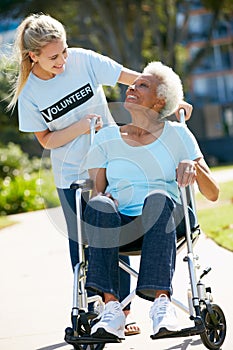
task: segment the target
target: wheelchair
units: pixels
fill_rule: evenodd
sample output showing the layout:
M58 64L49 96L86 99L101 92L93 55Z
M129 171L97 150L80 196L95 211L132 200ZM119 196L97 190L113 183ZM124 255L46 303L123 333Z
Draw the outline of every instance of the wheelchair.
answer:
M199 335L204 346L211 350L216 350L220 349L225 339L227 326L225 317L221 307L213 302L211 287L206 287L203 281L203 277L211 271L211 267L205 268L197 279L197 270L199 266L197 264L198 257L194 254L194 246L202 232L198 224L193 230L190 225L188 207L192 208L196 214L193 186L189 186L185 188L181 188L181 197L183 206L186 231L183 236L177 239L177 254L186 247L187 252L183 260L188 266L190 285L187 292L187 305L185 305L178 300L172 298L173 304L190 316L188 317L194 323L192 327L183 328L177 331L170 331L164 330L155 335L151 335L152 340L167 338L186 337ZM91 330L91 326L95 319L104 308L104 304L100 295L88 296L85 287L85 283L88 265L85 259L85 245L82 239L81 204L82 192L91 192L92 188L92 183L90 179L73 182L70 189L76 189L76 201L78 244L80 262L75 267L74 271L73 294L73 302L71 314L71 327L67 327L65 331L65 341L73 346L74 350L102 350L107 343L120 343L123 341L114 337L111 339L95 338L90 335ZM138 273L123 261L119 260L119 267L137 279ZM132 301L136 294L134 289L121 303L123 309ZM120 251L120 254L131 255L137 255L141 252L124 251ZM94 303L94 311L88 311L88 303Z

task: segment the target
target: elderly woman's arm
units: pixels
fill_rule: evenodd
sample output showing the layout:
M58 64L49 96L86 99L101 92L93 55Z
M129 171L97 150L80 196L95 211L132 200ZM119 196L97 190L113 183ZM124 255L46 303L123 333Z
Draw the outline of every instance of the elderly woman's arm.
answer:
M195 165L197 177L196 178L197 183L200 191L208 200L215 201L218 199L219 195L219 187L218 185L212 176L212 174L208 166L203 158L199 158L201 159L197 160Z
M106 171L106 169L104 168L92 168L94 169L89 169L89 174L90 178L93 182L93 184L92 197L93 197L101 193L104 193L107 186Z
M219 187L218 185L212 176L212 174L208 166L203 158L198 158L193 161L189 160L184 160L179 163L177 170L177 182L180 187L184 187L194 183L196 181L200 191L208 200L215 201L218 199L219 193Z
M94 197L98 195L106 196L107 197L113 200L116 206L118 206L118 201L112 197L111 193L107 192L105 192L107 186L106 169L104 168L95 168L93 169L89 169L89 174L90 178L93 182L93 188L91 197L93 198Z

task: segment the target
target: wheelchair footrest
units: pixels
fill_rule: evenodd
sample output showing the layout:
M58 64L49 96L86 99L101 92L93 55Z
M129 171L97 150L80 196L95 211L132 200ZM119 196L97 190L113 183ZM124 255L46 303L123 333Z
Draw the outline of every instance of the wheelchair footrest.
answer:
M96 344L115 343L121 343L121 339L117 338L118 337L114 338L95 338L91 336L79 336L65 335L65 339L64 339L68 344L75 345L89 345Z
M202 324L198 324L193 327L185 328L182 329L177 331L170 331L165 328L161 328L159 332L156 334L151 336L152 339L172 338L179 337L186 337L196 335L198 335L205 332L205 326Z

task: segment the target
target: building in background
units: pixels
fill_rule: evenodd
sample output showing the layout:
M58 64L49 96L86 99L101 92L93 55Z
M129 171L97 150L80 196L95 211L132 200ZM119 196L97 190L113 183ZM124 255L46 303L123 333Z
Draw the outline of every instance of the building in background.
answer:
M190 57L194 57L201 50L209 44L208 53L200 60L194 69L190 72L188 92L185 98L192 103L194 107L193 115L188 123L190 128L197 138L204 154L209 164L233 162L233 16L222 16L215 26L214 33L210 42L208 36L213 14L204 8L200 0L186 0L191 5L190 10L188 26L188 36L185 43ZM6 19L0 21L0 49L7 48L6 43L12 43L16 28L20 21Z
M210 164L217 163L233 162L233 13L230 19L225 17L220 18L215 27L208 52L191 73L189 79L189 92L188 97L194 107L193 116L188 124L198 139L203 152ZM194 57L202 48L208 44L208 35L212 20L212 14L201 6L201 1L197 0L191 0L192 4L189 20L188 38L186 45L190 56Z

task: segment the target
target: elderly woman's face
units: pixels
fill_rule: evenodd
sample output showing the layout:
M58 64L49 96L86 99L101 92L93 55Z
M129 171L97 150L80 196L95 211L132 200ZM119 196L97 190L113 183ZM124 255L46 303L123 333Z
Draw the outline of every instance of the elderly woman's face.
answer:
M152 109L156 103L158 99L156 95L157 81L156 77L154 75L148 74L141 74L134 82L133 84L129 86L126 92L125 107L130 110L132 108L136 105L138 105L146 107Z

